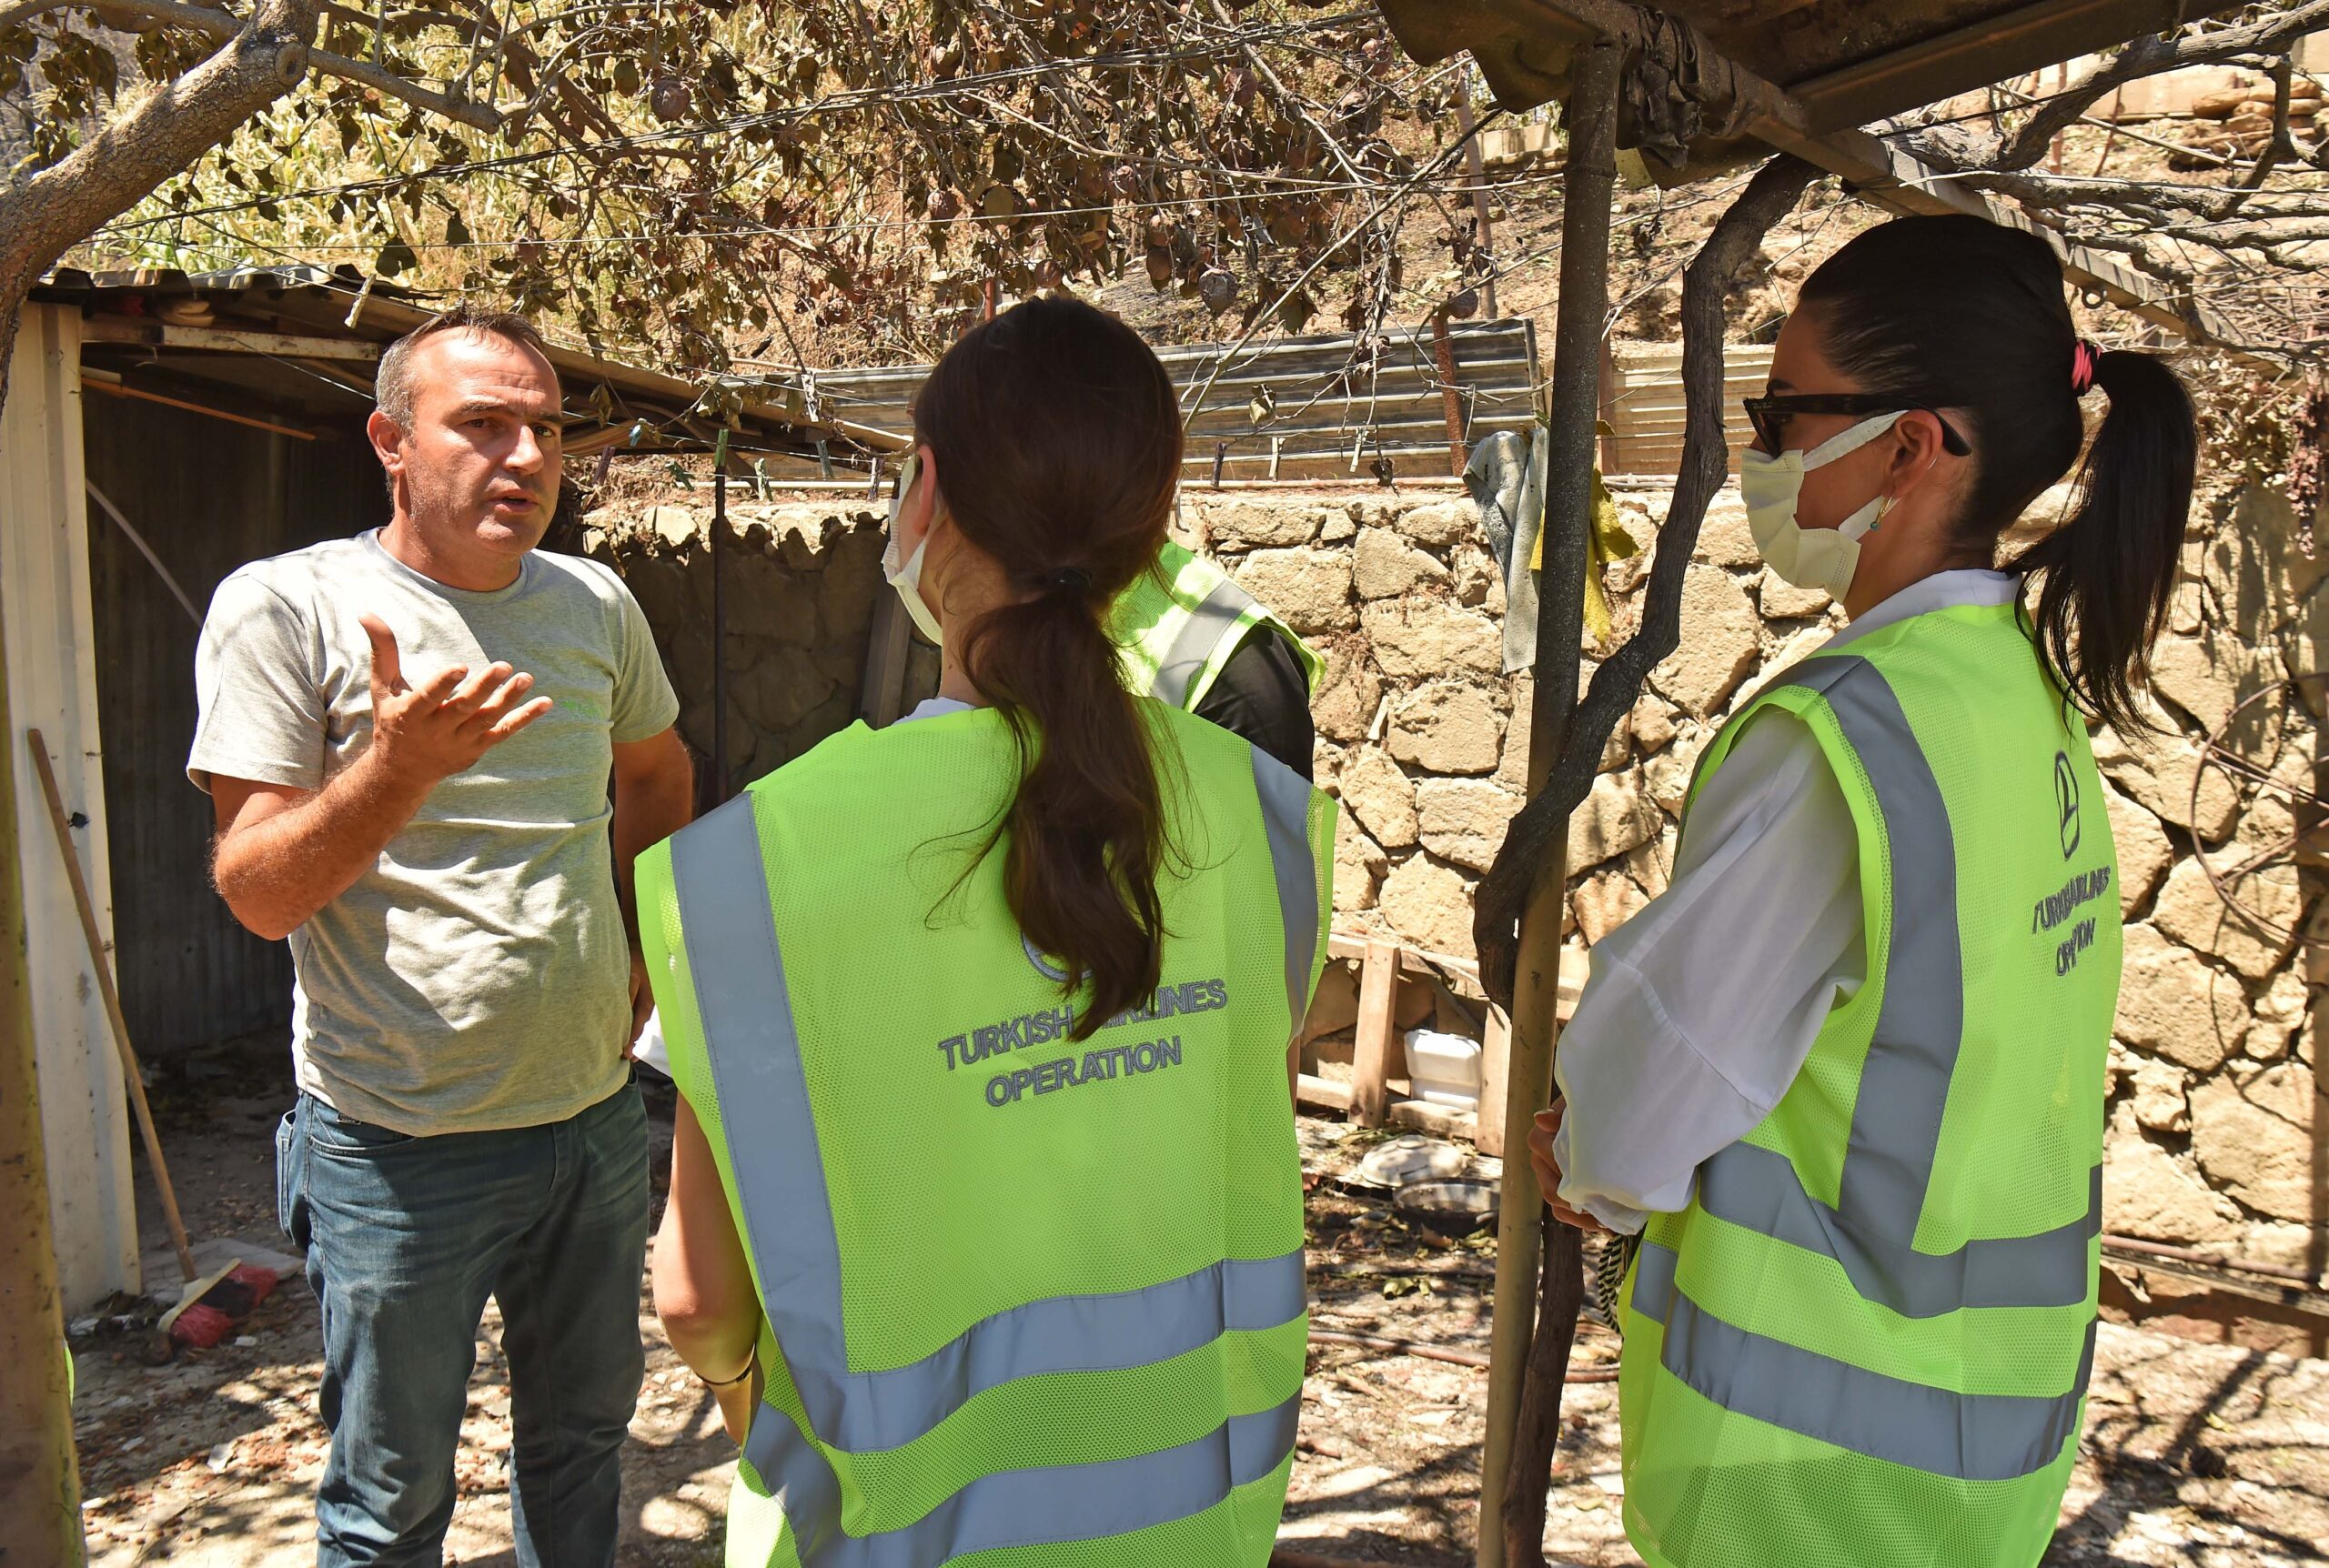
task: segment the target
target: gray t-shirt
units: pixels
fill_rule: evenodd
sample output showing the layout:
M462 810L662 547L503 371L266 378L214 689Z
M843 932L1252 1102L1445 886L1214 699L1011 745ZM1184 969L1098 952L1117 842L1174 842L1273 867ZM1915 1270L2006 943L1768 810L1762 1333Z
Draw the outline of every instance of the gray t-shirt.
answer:
M370 647L358 616L375 613L396 633L405 680L415 688L451 663L479 670L498 658L529 673L556 707L464 771L440 782L360 879L295 931L294 1058L299 1084L348 1116L417 1136L535 1125L564 1119L610 1095L623 1083L630 1020L628 946L614 881L609 833L611 745L647 739L671 726L679 709L641 609L612 570L587 559L534 551L509 588L477 593L443 586L394 559L370 532L244 566L219 585L204 625L196 661L199 718L187 773L205 790L213 774L315 791L351 764L370 742Z

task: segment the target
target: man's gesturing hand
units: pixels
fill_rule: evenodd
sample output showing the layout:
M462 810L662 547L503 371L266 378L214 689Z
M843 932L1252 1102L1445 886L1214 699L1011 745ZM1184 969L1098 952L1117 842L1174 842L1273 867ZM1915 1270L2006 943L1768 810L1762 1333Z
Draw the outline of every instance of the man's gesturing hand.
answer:
M431 783L470 768L490 749L548 712L553 704L548 697L524 700L534 678L499 661L473 675L463 666L449 667L416 689L404 680L398 645L390 628L375 615L358 617L372 646L370 681L374 723L373 748L380 753L382 766L400 776Z

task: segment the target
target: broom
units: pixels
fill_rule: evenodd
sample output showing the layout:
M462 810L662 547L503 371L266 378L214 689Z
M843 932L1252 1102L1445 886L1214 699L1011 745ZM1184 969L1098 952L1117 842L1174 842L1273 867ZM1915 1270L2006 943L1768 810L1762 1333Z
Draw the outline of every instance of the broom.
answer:
M177 1302L157 1325L172 1343L197 1348L215 1347L271 1292L278 1280L274 1271L234 1260L207 1277L200 1277L175 1196L120 1003L117 989L96 921L94 904L71 833L71 826L42 733L36 727L27 731L29 749L38 773L55 838L66 865L89 955L175 1251L187 1283Z

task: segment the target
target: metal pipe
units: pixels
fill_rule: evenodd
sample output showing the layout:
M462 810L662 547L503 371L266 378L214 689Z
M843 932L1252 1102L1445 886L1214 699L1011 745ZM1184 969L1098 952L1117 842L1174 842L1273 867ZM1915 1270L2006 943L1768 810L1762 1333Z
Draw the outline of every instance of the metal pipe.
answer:
M731 771L727 740L728 727L723 555L723 537L728 531L726 496L727 476L723 459L713 473L714 502L710 553L712 583L712 675L714 777L713 787L714 804L724 803L730 795Z
M1528 771L1529 792L1538 793L1567 741L1578 691L1603 336L1608 315L1608 266L1611 213L1616 186L1615 135L1624 54L1606 41L1578 51L1566 115L1569 142L1549 423L1548 474ZM1526 1151L1535 1112L1549 1101L1567 854L1558 846L1539 871L1521 920L1507 1073L1505 1185L1499 1213L1490 1375L1478 1533L1479 1568L1506 1568L1508 1482L1535 1334L1545 1210ZM1580 1238L1555 1225L1545 1293L1554 1316L1542 1325L1565 1365L1582 1292Z
M133 527L116 506L93 482L84 481L86 493L126 537L156 573L198 629L203 622L203 616L187 593L138 530Z
M1468 459L1462 412L1461 394L1457 384L1457 369L1447 310L1444 307L1433 314L1434 347L1448 443L1448 453L1452 477L1461 478L1467 469Z
M2225 1257L2195 1249L2165 1244L2104 1232L2100 1241L2105 1248L2204 1265L2287 1281L2316 1292L2329 1291L2329 1282L2304 1270L2234 1257Z

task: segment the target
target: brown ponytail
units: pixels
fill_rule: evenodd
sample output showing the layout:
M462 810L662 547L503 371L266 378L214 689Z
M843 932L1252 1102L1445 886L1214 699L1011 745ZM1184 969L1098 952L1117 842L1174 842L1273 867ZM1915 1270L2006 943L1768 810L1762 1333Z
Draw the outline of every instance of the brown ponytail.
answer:
M1030 299L971 331L943 357L915 399L916 438L933 451L945 509L961 534L996 562L1020 597L981 616L963 637L959 657L970 680L1009 722L1019 747L1021 783L991 842L1005 842L1005 897L1028 944L1063 967L1069 995L1088 991L1073 1038L1086 1039L1114 1015L1146 1002L1160 982L1162 918L1157 882L1169 853L1154 740L1125 684L1103 621L1114 599L1157 558L1184 452L1175 389L1151 349L1124 323L1078 301Z

